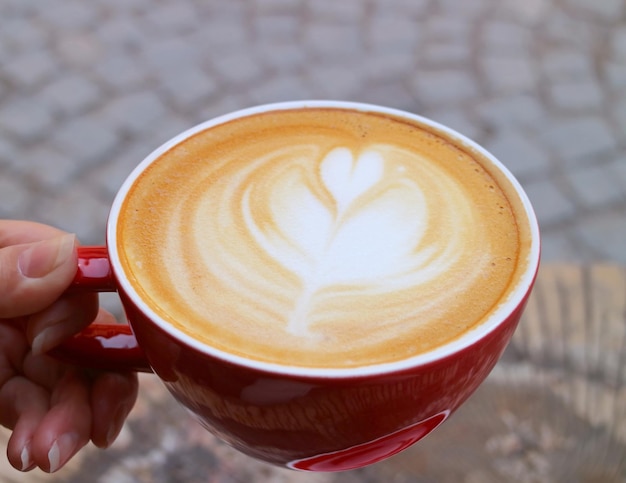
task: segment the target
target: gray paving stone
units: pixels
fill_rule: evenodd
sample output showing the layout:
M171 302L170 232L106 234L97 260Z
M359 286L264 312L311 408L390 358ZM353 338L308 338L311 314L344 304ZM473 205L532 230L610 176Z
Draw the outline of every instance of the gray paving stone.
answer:
M566 82L562 82L550 85L549 90L549 95L550 101L554 108L560 111L585 112L588 113L601 110L605 101L604 93L600 85L593 80L579 82L575 81Z
M3 7L7 9L10 12L16 15L30 15L34 13L40 8L40 3L36 0L5 0L3 3Z
M468 42L471 34L471 23L466 21L460 17L441 14L436 13L429 16L428 20L422 27L424 38L430 41L434 41L438 40L448 42Z
M576 208L572 201L566 197L552 180L546 178L522 184L535 210L540 226L549 226L572 218L576 213Z
M579 18L574 18L561 10L553 7L551 14L544 21L542 32L543 40L546 45L556 45L562 47L574 47L586 52L592 52L596 37L593 27L591 23Z
M351 22L360 17L364 14L365 6L363 2L359 0L343 0L340 2L310 2L306 2L307 14L316 19L343 21L349 21Z
M144 66L153 71L162 77L169 76L176 77L181 69L201 65L201 53L196 49L190 48L189 42L181 37L164 37L158 38L152 42L144 42L142 51L140 51L141 57L145 62Z
M244 19L253 11L251 0L231 0L227 2L196 2L196 8L198 9L198 13L205 18L213 19L217 16L224 15L232 20L236 21ZM301 2L303 0L294 0L297 2Z
M504 129L496 132L495 137L484 145L489 150L506 166L510 169L515 176L522 178L542 173L550 169L551 164L549 156L533 137L519 129Z
M489 7L489 2L486 0L479 0L460 2L456 0L439 0L436 4L436 10L459 16L466 19L471 18L478 18L483 16L487 11Z
M32 220L49 224L77 235L82 244L90 245L95 244L100 245L104 243L106 227L106 221L110 206L96 197L93 189L85 185L77 184L68 189L49 195L42 195L33 211Z
M516 55L527 55L533 44L533 35L531 30L521 25L511 22L513 21L494 20L486 22L485 26L479 31L480 39L480 44L486 52L495 53L502 53Z
M85 77L75 74L70 75L57 78L56 80L44 86L36 96L37 100L47 106L53 112L69 115L74 115L84 111L97 104L101 97L102 93L98 85L92 82Z
M9 62L11 57L15 55L8 46L4 43L0 36L0 61L3 65ZM0 85L0 97L2 96L5 89L5 80Z
M414 19L421 19L426 17L430 13L430 9L432 2L429 0L394 0L394 8L399 16L408 17ZM369 14L373 16L388 14L389 12L389 2L386 0L373 0L369 6Z
M49 26L62 31L70 29L74 30L87 28L93 25L97 20L100 14L98 6L92 2L83 2L79 0L66 0L57 3L52 7L37 9L39 20Z
M495 17L517 22L531 27L535 27L549 18L549 11L552 3L548 0L526 0L522 2L515 1L511 2L497 2L497 5L493 5L495 12Z
M400 51L383 51L371 52L368 56L369 61L360 65L360 70L365 78L366 84L397 83L407 77L407 73L413 70L416 64L414 57L411 53Z
M269 39L281 41L291 40L293 41L297 38L299 33L302 29L302 22L300 18L288 12L284 13L278 13L258 15L253 18L253 27L257 39Z
M559 49L551 49L544 53L541 59L541 64L542 70L551 81L582 81L595 78L593 57L584 52L572 49L557 48Z
M234 52L227 56L214 58L212 66L219 79L229 85L237 86L258 84L264 74L264 68L256 57L250 52Z
M154 6L146 12L142 19L146 24L148 29L151 33L156 35L185 32L197 25L197 12L192 4L183 2L172 2L168 3L152 5Z
M55 44L55 49L58 54L58 60L66 66L79 69L91 67L103 57L105 49L96 37L90 31L86 32L78 31L65 34L59 38Z
M626 61L626 26L622 26L621 28L615 30L612 35L611 42L611 54L614 59L622 61Z
M167 110L164 106L162 101L155 92L149 90L131 93L116 98L109 101L97 114L104 126L111 131L133 133L139 133L151 129L155 122L167 114Z
M427 117L432 119L448 127L481 144L482 144L483 133L480 124L475 122L465 110L450 108L449 107L436 110L429 110L424 113Z
M211 102L199 108L196 114L195 123L198 123L207 120L232 112L245 108L249 108L252 102L247 96L240 93L230 93L228 92L218 97Z
M428 42L421 51L419 57L419 61L424 64L427 68L452 68L460 66L469 66L472 60L473 49L471 45L464 41L447 41L445 42L440 41L436 42Z
M301 99L308 99L313 97L313 93L312 89L308 88L302 78L298 74L292 75L279 75L262 82L262 83L249 89L248 94L250 98L254 103L259 104L273 102L287 101Z
M618 145L609 124L600 116L587 116L577 118L565 119L558 122L553 122L542 131L542 137L555 152L565 161L574 161L591 157L596 155L615 150Z
M542 262L568 262L572 263L591 262L593 258L589 252L578 248L573 240L576 236L559 231L555 232L551 230L546 230L542 233L541 248L541 258Z
M131 16L120 13L120 8L115 8L117 14L95 27L93 34L104 47L107 52L122 53L127 56L130 51L142 48L145 39L145 35L140 24Z
M585 15L589 14L594 17L604 21L612 21L621 17L626 10L623 0L598 0L594 1L582 0L564 0L565 5L581 15Z
M585 208L592 209L616 203L622 200L626 201L626 193L624 185L620 185L619 180L614 177L612 172L603 165L595 165L575 168L566 171L565 176L574 191L576 199ZM626 248L626 239L624 247Z
M160 119L147 131L140 136L133 144L139 146L144 152L141 158L136 158L135 162L141 161L146 156L154 150L175 136L183 132L197 124L206 120L206 118L200 117L182 117L173 113L168 113L168 115ZM126 157L124 153L122 156Z
M256 12L261 13L270 12L274 13L278 12L283 13L290 13L292 14L298 11L305 3L303 0L254 0L253 5Z
M622 198L626 199L626 152L622 152L621 156L619 156L610 162L606 167L608 173L621 187Z
M350 24L346 25L339 23L333 23L318 21L307 27L304 32L304 49L314 58L327 62L334 59L351 60L362 59L359 54L364 51L365 42L363 36L364 32L359 28L357 24ZM318 2L321 4L326 2Z
M575 233L583 242L594 250L604 260L609 260L620 263L626 263L626 251L624 248L624 240L626 240L626 217L623 210L620 212L612 212L594 216L588 219L582 220L576 224Z
M217 90L217 82L205 72L196 67L191 67L179 70L175 76L167 76L161 83L164 94L164 99L170 101L177 107L182 110L191 109L210 98Z
M362 86L365 78L359 69L365 67L361 65L352 65L348 66L340 61L335 63L319 64L314 70L310 71L305 84L315 98L328 98L352 100Z
M49 109L42 104L29 100L21 98L9 101L0 105L0 128L10 135L14 136L21 141L28 142L33 141L44 136L52 125L53 121L53 116Z
M36 49L38 50L27 51L15 55L2 65L2 70L3 74L17 89L32 88L43 83L57 72L58 66L50 52L47 50Z
M612 90L622 92L626 87L626 63L607 62L603 64L604 73L606 78L608 82L608 85Z
M419 40L420 29L414 20L408 17L403 17L396 15L379 15L371 18L368 26L367 39L367 43L370 48L376 51L395 52L405 52L410 53L414 52Z
M445 104L456 104L477 99L479 95L479 90L476 79L469 74L466 70L462 69L455 70L451 69L443 69L431 71L418 71L415 76L412 82L412 86L415 94L419 100L428 106L433 106Z
M149 77L148 69L138 68L138 60L128 55L119 54L112 56L106 57L93 66L93 71L96 78L108 87L114 88L119 91L126 91L133 90L145 84Z
M144 11L153 5L154 2L151 0L99 0L100 3L107 9L112 12L119 12L127 14L128 13L139 13Z
M501 96L486 100L479 103L476 108L476 113L479 118L488 123L495 129L502 127L519 125L526 126L530 125L535 126L542 123L546 116L545 109L535 96L528 94L520 94L522 95Z
M614 253L600 248L616 239L587 243L580 235L591 219L624 210L626 125L626 52L622 5L616 0L464 0L383 0L323 2L312 0L255 0L156 2L148 0L67 0L54 11L41 12L41 0L3 0L0 11L0 170L29 192L27 205L10 205L14 216L42 216L33 206L43 207L78 180L98 205L107 202L132 167L159 143L199 121L257 103L307 97L330 97L367 101L425 114L476 139L501 158L531 190L541 209L542 228L547 236L543 251L585 261ZM66 127L85 123L85 132Z
M526 56L512 57L505 55L494 55L488 54L480 58L481 71L485 77L488 88L493 92L497 94L511 94L527 92L536 89L538 78L534 63L531 58Z
M208 15L205 25L193 32L186 38L189 45L195 45L200 52L206 52L205 57L207 61L224 56L230 55L231 51L241 51L244 45L252 47L252 31L245 20L245 17L236 13L230 13L226 5L231 5L220 1L219 7L221 7Z
M400 80L388 78L377 82L368 82L362 85L360 89L354 98L358 101L395 108L424 115L425 114L416 101L414 96L410 92L405 83Z
M121 149L117 155L111 157L110 161L102 164L96 167L93 172L94 182L105 194L111 201L122 185L124 181L130 174L135 167L159 145L150 145L144 142L140 143L134 143Z
M0 137L0 166L7 165L16 165L19 151L15 145L13 141L9 140L8 136L2 134Z
M0 39L4 47L10 48L13 53L44 46L48 40L48 37L45 30L40 27L41 26L28 18L6 15L2 21L2 29L0 29Z
M101 119L82 117L76 117L63 124L54 133L51 140L61 153L84 166L106 160L120 143L120 137L112 127Z
M26 217L29 211L29 204L31 200L31 196L27 187L24 181L10 174L7 168L0 168L0 218L9 218L13 219Z
M611 110L614 117L618 126L618 131L622 136L623 141L626 137L626 97L620 97L615 102L611 104Z
M72 180L74 176L81 168L82 164L80 160L58 151L51 143L39 143L31 148L21 150L15 168L23 173L24 177L33 181L36 186L42 186L47 189L56 190L61 189L69 184Z
M274 72L299 72L306 67L307 56L305 51L297 43L280 41L280 42L272 41L265 41L261 39L254 46L255 57L266 66Z

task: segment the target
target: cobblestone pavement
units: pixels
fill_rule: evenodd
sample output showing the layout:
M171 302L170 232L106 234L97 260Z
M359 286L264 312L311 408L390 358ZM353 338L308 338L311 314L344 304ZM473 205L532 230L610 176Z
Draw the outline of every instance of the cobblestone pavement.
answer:
M144 156L177 132L213 116L259 103L304 98L333 98L377 103L420 113L454 127L490 149L518 176L536 207L544 235L544 260L626 260L626 9L624 0L450 0L310 1L284 0L178 1L126 0L76 1L0 0L0 217L36 219L73 231L86 243L102 242L109 203L122 180Z
M39 220L77 233L83 243L102 243L108 208L121 181L144 156L175 134L207 118L255 104L292 99L331 98L375 103L416 112L447 124L486 146L515 173L534 203L543 232L544 260L626 262L626 4L625 0L239 0L90 0L0 0L0 217Z

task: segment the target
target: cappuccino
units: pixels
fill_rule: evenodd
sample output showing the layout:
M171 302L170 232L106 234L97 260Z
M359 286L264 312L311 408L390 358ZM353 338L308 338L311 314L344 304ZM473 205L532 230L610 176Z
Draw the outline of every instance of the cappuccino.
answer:
M170 147L141 173L126 195L117 223L117 242L124 273L147 306L172 326L209 346L234 355L275 364L319 368L345 368L393 362L435 349L465 335L492 314L513 290L526 265L530 247L530 230L521 200L509 181L484 155L427 124L391 114L327 107L311 107L255 113L207 128Z

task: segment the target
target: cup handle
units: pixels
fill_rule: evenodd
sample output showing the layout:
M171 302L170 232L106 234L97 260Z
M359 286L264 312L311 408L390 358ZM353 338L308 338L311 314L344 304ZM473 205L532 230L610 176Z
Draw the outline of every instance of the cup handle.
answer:
M92 324L48 353L55 358L73 365L95 369L116 371L153 372L129 325L125 324ZM107 248L103 246L80 246L78 250L78 268L74 280L66 292L71 294L83 292L115 292L117 289L110 264Z

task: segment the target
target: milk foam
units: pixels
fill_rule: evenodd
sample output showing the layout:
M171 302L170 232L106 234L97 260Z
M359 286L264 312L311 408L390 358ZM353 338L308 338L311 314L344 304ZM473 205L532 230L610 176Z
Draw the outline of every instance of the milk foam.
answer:
M242 207L246 222L245 226L258 246L284 269L299 276L302 288L293 309L286 317L286 331L299 336L315 336L310 329L316 296L328 287L356 285L361 291L392 292L402 288L416 286L445 273L455 262L461 251L459 236L453 236L429 246L421 246L421 238L428 224L429 212L425 197L418 183L405 179L403 166L393 166L393 147L381 145L380 149L372 148L356 155L345 147L335 148L321 159L305 160L310 165L318 164L322 190L315 190L295 173L271 187L274 192L270 212L275 224L269 231L264 220L255 220L251 213L250 187L245 193ZM452 195L456 188L450 185L448 193ZM462 226L458 224L454 227L459 231ZM322 195L330 195L325 201Z
M254 259L270 258L264 265L274 271L291 274L297 278L296 293L293 282L273 285L274 297L281 294L292 303L281 315L276 328L297 336L323 340L323 335L314 328L320 305L335 297L341 299L346 291L363 294L388 294L417 287L446 274L473 240L468 234L472 218L463 189L429 162L423 163L413 154L387 145L378 145L356 154L346 147L336 147L326 154L311 149L307 157L296 147L292 154L287 147L250 163L253 171L222 191L214 189L192 197L193 206L181 205L185 211L195 211L199 216L191 226L202 227L212 216L212 207L222 206L224 222L211 228L220 237L210 243L204 230L196 231L194 243L206 271L227 282L232 291L247 283L251 268L241 263L256 264ZM478 275L480 264L476 264L459 285L447 287L447 297ZM445 236L424 242L423 237L427 229L444 224ZM424 195L422 185L438 185L440 201ZM192 306L197 305L196 295L191 286L180 294ZM176 241L183 227L172 224L168 238ZM421 163L420 179L407 178L407 169L415 170ZM229 237L222 238L221 234L230 232L228 224L237 229ZM437 202L437 220L431 214L433 201ZM228 252L236 248L238 252L229 258ZM265 310L273 310L271 299ZM282 167L281 159L288 160ZM184 249L177 245L176 251ZM346 311L354 310L348 305Z
M509 204L501 192L493 192L494 181L467 155L436 140L430 151L399 142L390 143L370 125L368 138L355 143L352 131L319 134L319 127L304 126L295 133L274 134L268 145L237 143L197 148L192 143L173 155L165 170L143 178L147 189L138 189L135 208L131 196L123 232L138 239L126 245L130 269L158 312L191 335L223 349L257 359L317 366L347 366L404 357L460 335L497 303L515 266L516 229ZM493 232L493 216L499 216L507 224ZM144 216L151 206L160 211L159 217ZM433 159L433 154L446 157L445 162ZM431 135L418 131L432 144ZM499 279L489 280L497 272Z

